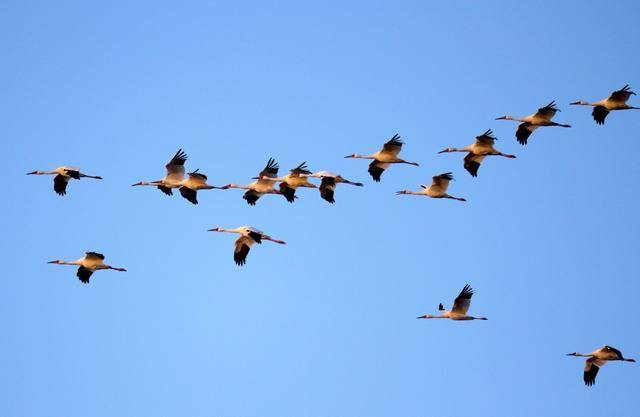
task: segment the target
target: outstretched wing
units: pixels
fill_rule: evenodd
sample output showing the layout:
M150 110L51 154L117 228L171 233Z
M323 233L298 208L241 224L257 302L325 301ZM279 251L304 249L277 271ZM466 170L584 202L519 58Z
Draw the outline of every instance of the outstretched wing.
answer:
M93 273L92 271L88 269L83 266L80 266L77 271L77 276L82 283L87 284L89 283L90 278Z
M334 197L334 193L336 186L335 177L323 177L319 188L320 194L322 198L332 204L335 203Z
M68 178L62 175L59 174L54 177L53 182L54 180L54 190L57 194L62 196L66 195L66 189L68 182Z
M94 261L103 261L105 258L103 254L95 252L90 251L85 253L85 257L87 260Z
M605 119L609 113L609 111L603 106L594 106L592 113L592 115L597 125L603 125L605 121Z
M612 102L623 104L627 102L631 95L637 94L630 90L630 88L628 84L621 89L613 92L608 99L610 101L614 101Z
M378 160L373 160L369 165L368 171L371 176L375 182L380 182L381 178L381 176L385 170L389 167L390 164L377 161Z
M185 171L184 166L187 159L187 155L180 148L170 161L166 164L167 176L168 180L177 182L183 180Z
M478 170L482 162L486 156L484 155L477 155L470 152L465 156L464 161L464 168L470 173L472 177L477 177Z
M195 171L188 173L188 177L189 176L191 180L199 182L205 183L207 179L207 176L204 174L199 172L199 169L196 169Z
M527 144L528 139L531 135L539 126L531 124L527 122L519 124L516 134L517 141L523 146Z
M296 198L295 193L295 189L291 187L285 182L281 182L279 185L279 189L282 194L286 199L288 202L292 203L294 202Z
M179 188L179 191L183 198L184 198L193 204L196 205L198 204L197 197L197 191L187 187L183 186Z
M451 311L458 314L465 315L470 307L470 303L473 292L472 288L467 284L466 284L463 289L455 300Z
M303 175L309 175L312 173L307 168L306 162L303 162L297 167L290 170L291 176L295 176L297 177Z
M600 368L607 362L593 358L586 359L583 378L585 385L592 386L595 382L596 377Z
M172 190L173 189L160 185L158 185L157 188L165 194L168 195L173 195Z
M234 260L237 265L240 266L244 265L246 262L246 258L250 250L250 247L254 242L250 237L246 236L241 236L235 241L234 252Z
M243 199L245 199L249 205L254 206L256 205L256 203L261 196L262 195L253 190L248 190L243 194Z
M447 190L449 183L453 178L452 173L448 172L449 173L445 173L432 177L432 183L431 185L432 189L439 189L443 191L443 192Z
M267 164L264 169L260 172L259 176L262 177L277 177L279 166L272 157L271 159L270 157Z
M382 151L393 156L397 156L401 150L404 143L400 138L399 134L395 134L390 140L383 145Z
M552 102L545 106L538 109L537 113L535 113L535 117L544 119L548 121L550 121L555 115L559 110L556 106L555 101L552 101Z
M497 139L494 135L492 130L488 128L488 130L483 133L483 134L476 137L476 143L480 145L485 145L493 146L495 142Z

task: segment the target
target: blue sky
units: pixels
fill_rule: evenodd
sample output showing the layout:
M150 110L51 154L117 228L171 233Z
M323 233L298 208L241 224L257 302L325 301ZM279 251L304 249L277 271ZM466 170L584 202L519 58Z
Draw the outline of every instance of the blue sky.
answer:
M517 3L479 2L274 2L116 2L107 6L75 1L43 2L4 1L0 18L2 139L7 163L4 188L0 324L3 329L0 415L7 416L446 416L635 415L639 365L609 363L589 390L581 383L583 361L563 354L610 344L632 357L640 357L640 339L635 318L640 167L635 150L640 112L611 113L605 126L595 126L588 109L567 106L577 99L598 100L627 83L639 91L637 46L639 7L636 2L538 2L535 10ZM364 188L338 187L335 206L322 201L315 190L302 190L295 205L269 195L250 208L237 190L200 192L198 207L155 190L129 187L135 182L163 177L165 164L179 147L190 155L186 168L204 171L212 184L245 183L274 156L284 171L306 160L312 170L328 169L366 183ZM342 159L345 154L375 152L396 131L407 141L402 155L422 166L393 166L378 185L368 178L366 161ZM462 154L436 155L445 146L465 146L487 128L495 129L498 149L519 157L488 159L475 180L462 169ZM523 117L553 99L561 108L556 121L573 124L573 129L538 129L525 149L514 141L515 123L493 120L506 113ZM251 252L246 267L238 268L232 260L233 236L205 232L210 227L257 226L289 245L264 244ZM470 313L490 317L486 322L421 321L414 318L450 303L466 282L476 289ZM79 284L73 268L45 264L51 259L76 259L89 249L105 253L107 263L128 268L128 273L96 272L89 286ZM467 203L394 195L395 191L428 183L433 175L453 170L452 194L468 198ZM64 198L54 195L50 177L25 176L27 171L75 165L105 180L73 182Z

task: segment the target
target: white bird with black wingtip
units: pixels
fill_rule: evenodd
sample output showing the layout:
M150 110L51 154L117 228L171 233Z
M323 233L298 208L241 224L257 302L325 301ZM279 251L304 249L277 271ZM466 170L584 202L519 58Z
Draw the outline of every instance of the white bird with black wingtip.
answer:
M369 165L368 171L375 182L380 182L381 176L385 170L389 168L391 164L406 164L415 166L419 166L419 164L415 162L410 162L398 157L404 143L398 134L395 134L391 139L384 144L381 150L373 154L368 155L354 154L345 156L345 158L366 159L374 160Z
M552 102L543 107L539 108L537 112L525 117L520 118L507 115L496 118L496 120L508 120L521 122L516 132L517 141L522 145L526 145L531 134L540 127L554 126L559 127L569 128L572 126L568 124L562 124L550 121L559 110L556 106L555 101Z
M441 313L440 315L435 315L427 314L417 317L417 319L449 319L457 321L480 320L487 320L487 317L476 317L467 315L470 305L472 297L474 293L471 287L467 283L454 301L453 306L450 311L445 309L442 303L440 303L438 308Z
M608 345L607 345L595 350L588 354L586 354L575 352L567 354L567 356L585 357L588 358L585 363L583 378L585 385L592 386L595 382L596 377L600 368L605 365L609 361L617 361L636 362L635 359L623 357L621 351Z
M55 175L54 180L54 190L58 195L62 196L66 195L66 189L69 181L72 179L80 180L82 178L89 178L102 180L102 177L83 174L78 167L62 166L50 171L45 171L37 170L27 173L27 175Z
M470 173L472 177L476 177L481 164L486 156L495 155L510 158L516 158L516 155L506 154L495 149L494 145L497 138L493 135L493 131L489 129L482 134L476 137L476 142L463 148L446 148L439 152L438 153L464 152L468 154L464 158L464 168Z
M221 232L236 233L240 235L236 240L234 246L234 261L239 266L246 264L246 259L251 247L254 243L261 244L263 240L271 241L282 245L286 244L284 241L272 238L272 237L259 230L249 226L243 226L233 229L226 229L219 227L207 230L213 232Z
M113 270L123 272L127 269L109 266L103 262L105 258L103 254L95 252L86 252L84 257L74 261L70 261L56 260L47 262L51 264L80 266L79 267L76 275L82 283L88 284L91 276L95 272L101 270Z
M451 199L464 202L466 199L449 195L447 191L450 181L453 180L453 176L451 172L447 172L433 177L431 186L421 185L422 190L419 191L403 190L396 192L397 195L415 195L426 196L432 198L440 198Z

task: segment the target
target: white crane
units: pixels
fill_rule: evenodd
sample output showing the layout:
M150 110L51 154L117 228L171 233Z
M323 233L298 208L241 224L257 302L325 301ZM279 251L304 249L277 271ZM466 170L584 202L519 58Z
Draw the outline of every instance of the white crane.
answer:
M280 182L279 188L280 192L288 202L293 203L297 197L295 194L297 188L301 187L310 188L318 188L318 186L308 181L308 179L312 172L307 169L306 162L303 162L297 167L290 170L288 174L283 177L269 178L271 180Z
M495 149L494 145L497 138L493 135L493 131L489 129L482 134L476 137L476 142L463 148L446 148L438 153L463 152L467 153L464 159L464 168L470 173L472 177L477 177L477 173L480 166L485 157L491 155L495 155L510 158L516 158L516 155L505 154Z
M575 352L567 354L567 356L586 357L587 358L585 365L583 379L587 386L592 386L595 382L596 377L600 368L605 365L609 361L618 361L635 362L635 359L628 358L624 358L621 351L610 346L606 345L588 354L579 353Z
M260 173L258 177L254 177L255 181L246 186L239 185L232 183L228 184L220 188L225 189L234 188L246 190L243 197L247 202L250 205L254 206L260 197L266 194L283 194L274 188L278 173L279 167L273 158L270 158L265 167Z
M86 252L84 257L74 261L70 261L56 260L47 262L51 264L80 266L77 271L77 276L82 283L88 284L91 276L95 271L102 270L113 270L123 272L127 269L114 267L103 263L105 257L103 254L95 252Z
M219 227L207 230L213 232L220 232L237 233L241 235L236 239L234 249L234 260L237 265L241 266L246 263L246 258L250 250L250 247L255 243L261 244L263 240L271 241L282 245L286 244L284 241L275 239L261 231L249 226L242 226L234 229L226 229Z
M453 178L452 173L448 172L432 177L432 182L431 186L421 185L422 190L416 192L409 190L402 190L395 193L398 195L419 195L434 198L441 198L452 199L460 201L466 201L466 199L449 195L447 191L450 182Z
M619 110L640 109L639 107L630 106L626 104L631 95L636 95L636 93L630 90L628 83L622 89L612 92L608 98L595 102L589 102L580 100L569 104L574 105L578 105L593 106L592 116L597 124L602 125L604 124L606 118L610 111Z
M159 180L147 182L141 181L131 186L155 186L160 190L167 195L173 195L172 188L178 188L180 195L193 204L198 204L197 195L197 190L214 189L223 189L223 187L218 187L206 184L207 176L197 170L187 174L187 178L185 180L185 170L184 165L188 157L180 148L171 160L165 165L167 173L165 177Z
M79 167L62 166L50 171L43 171L37 170L27 173L27 175L55 175L54 180L54 190L58 195L62 196L66 195L66 190L69 180L72 179L80 180L82 178L89 178L102 180L102 177L88 175L81 173Z
M363 183L350 181L344 178L339 174L326 171L320 171L307 176L310 177L321 178L321 183L319 189L321 197L325 200L332 204L335 203L334 194L337 184L342 183L360 187L364 185Z
M533 131L540 127L551 126L570 128L571 125L552 122L551 120L559 110L553 100L551 103L541 108L535 113L522 118L514 117L507 115L496 118L496 120L509 120L521 122L516 132L517 141L522 145L526 145L529 137Z
M398 134L395 134L389 141L384 144L381 150L373 154L368 155L352 154L345 157L345 158L368 159L374 160L369 165L368 171L375 182L380 182L382 173L392 164L407 164L416 166L420 165L415 162L410 162L397 157L404 143Z
M467 283L454 301L453 307L449 310L445 309L442 303L440 303L438 308L442 315L435 315L427 314L417 317L417 319L435 319L444 318L458 321L477 320L487 320L487 317L477 317L466 315L469 309L472 296L474 293L471 287Z

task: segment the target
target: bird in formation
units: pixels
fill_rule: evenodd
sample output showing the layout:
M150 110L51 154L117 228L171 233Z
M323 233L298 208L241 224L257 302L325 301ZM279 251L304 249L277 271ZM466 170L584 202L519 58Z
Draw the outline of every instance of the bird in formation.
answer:
M319 189L320 194L323 199L331 204L335 203L334 195L337 184L343 183L355 186L362 187L364 184L360 182L355 182L348 180L344 178L339 174L326 171L320 171L307 176L314 178L321 178L321 183Z
M260 197L266 194L281 194L281 191L274 189L279 168L279 166L272 157L270 158L267 163L264 169L259 173L258 177L254 177L255 181L246 186L230 183L220 188L225 189L233 188L246 190L243 197L249 205L254 206Z
M297 188L301 187L310 188L318 188L316 184L311 183L308 178L312 173L307 168L305 161L298 166L290 170L288 174L283 177L269 178L273 181L280 182L279 187L280 192L288 202L293 203L297 197L295 194Z
M597 102L589 102L580 100L569 104L576 105L593 106L592 116L597 124L604 125L605 119L610 112L610 111L619 110L640 109L639 107L630 106L626 104L631 96L637 94L631 90L628 84L619 90L612 92L610 96Z
M507 154L497 151L494 147L495 141L498 139L493 135L493 131L489 129L482 134L476 137L476 142L463 148L446 148L438 153L464 152L468 154L464 158L463 168L470 173L472 177L477 177L478 170L485 157L491 155L495 155L510 158L516 158L516 155Z
M432 198L441 198L452 199L460 201L466 201L466 199L449 195L447 191L450 181L453 180L453 176L451 172L448 172L432 177L432 182L431 186L421 185L422 190L419 191L403 190L396 192L397 195L415 195L426 196Z
M583 377L584 383L588 386L592 386L595 382L595 380L600 368L605 365L609 361L618 361L635 362L635 359L628 358L624 358L621 351L610 346L606 345L587 354L579 353L575 352L567 354L567 356L586 357L587 358L585 365Z
M521 122L517 129L516 134L517 141L522 145L526 145L529 137L533 132L540 127L551 126L563 127L567 128L571 127L570 125L553 122L551 120L559 110L556 106L555 101L552 102L543 107L539 108L537 112L522 118L515 117L507 115L496 118L496 120L509 120Z
M471 287L467 283L454 301L453 306L450 311L445 309L441 302L438 309L441 313L440 315L435 315L427 314L417 317L417 319L449 319L458 321L479 320L487 320L487 317L477 317L466 315L469 309L472 296L474 293Z
M27 175L55 175L53 180L54 184L54 190L58 195L62 196L66 195L66 190L69 180L72 179L80 180L82 178L89 178L102 180L102 177L88 175L81 173L79 167L62 166L50 171L43 171L37 170L27 173Z
M246 264L246 258L250 250L250 248L254 243L261 244L263 240L271 241L282 245L286 244L284 241L275 239L261 231L252 227L246 226L242 226L234 229L226 229L219 227L207 230L213 232L219 232L238 233L240 236L236 239L234 247L234 261L239 266Z
M382 173L392 164L407 164L415 166L419 166L419 164L415 162L410 162L398 157L404 143L398 134L395 134L389 141L384 144L382 149L374 154L366 155L354 154L348 155L344 158L369 159L373 160L369 165L368 171L375 182L380 182Z
M71 265L78 266L77 276L82 283L88 284L91 276L95 272L99 270L113 270L123 272L127 271L125 269L111 266L103 263L105 258L103 254L95 252L86 252L84 257L74 261L70 261L56 260L47 262L51 264L66 265Z

